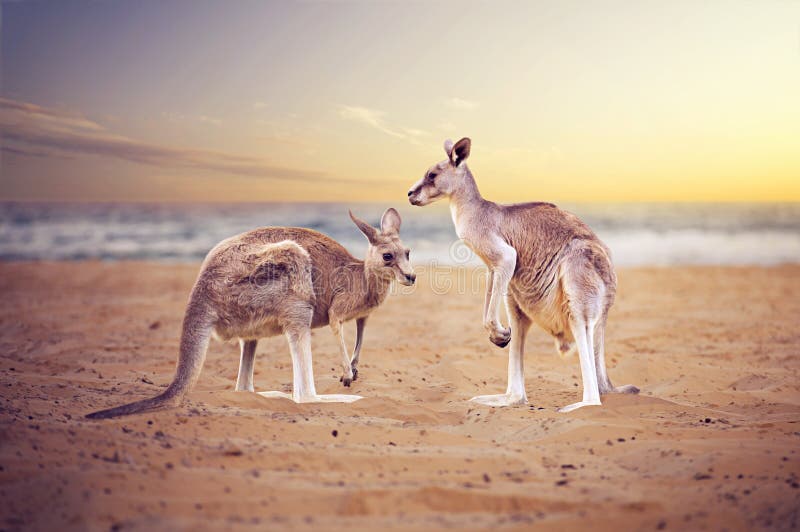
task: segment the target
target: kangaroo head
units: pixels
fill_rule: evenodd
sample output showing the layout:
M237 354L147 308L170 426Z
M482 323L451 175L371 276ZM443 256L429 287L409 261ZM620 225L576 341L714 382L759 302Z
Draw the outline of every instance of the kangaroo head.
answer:
M400 214L393 208L388 208L381 218L380 229L376 229L350 212L350 217L359 229L368 239L369 245L365 261L365 269L370 273L387 278L395 277L401 284L409 286L414 284L416 277L409 260L410 250L404 246L399 236L399 231L401 224Z
M442 198L449 197L458 191L464 185L467 169L463 163L469 156L471 143L470 139L465 137L454 144L452 140L448 139L444 141L444 149L448 158L434 165L427 170L423 178L413 185L408 192L409 202L414 205L423 206Z

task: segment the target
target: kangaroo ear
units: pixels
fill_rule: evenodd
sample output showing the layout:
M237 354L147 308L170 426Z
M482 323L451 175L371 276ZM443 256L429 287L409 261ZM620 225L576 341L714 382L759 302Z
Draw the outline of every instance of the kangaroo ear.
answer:
M464 137L456 143L453 147L450 158L454 165L454 166L458 167L461 163L463 161L467 159L470 153L471 143L470 138Z
M444 150L448 158L452 161L452 155L454 144L454 142L449 138L444 141Z
M389 208L384 213L381 220L381 232L384 234L393 234L395 235L399 234L401 223L401 218L398 212L393 208Z
M371 244L376 244L378 235L378 230L371 226L371 225L355 216L350 210L349 215L352 220L359 229L366 237Z

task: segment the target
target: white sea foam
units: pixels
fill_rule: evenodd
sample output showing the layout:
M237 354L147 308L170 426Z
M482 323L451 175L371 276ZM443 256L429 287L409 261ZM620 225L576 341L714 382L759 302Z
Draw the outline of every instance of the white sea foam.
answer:
M388 205L366 204L245 204L227 205L133 204L64 204L0 203L0 260L75 260L93 258L108 260L126 260L199 261L219 240L253 228L268 225L287 225L313 228L336 238L357 257L363 256L367 243L347 217L348 206L365 219L377 225L381 214ZM586 221L610 247L616 264L622 266L701 264L741 265L771 265L783 263L800 263L800 204L662 204L656 205L638 204L618 205L596 204L566 206ZM434 262L443 265L477 265L481 262L457 243L449 213L443 204L422 209L401 205L403 241L412 248L413 261L418 264Z
M769 265L800 262L800 234L774 230L729 232L723 231L705 231L697 229L684 229L658 232L652 231L611 231L599 234L611 249L615 264L626 266L669 265Z

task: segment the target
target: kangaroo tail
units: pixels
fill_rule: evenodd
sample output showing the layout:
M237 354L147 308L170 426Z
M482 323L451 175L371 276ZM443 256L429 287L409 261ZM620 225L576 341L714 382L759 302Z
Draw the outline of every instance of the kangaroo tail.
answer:
M185 396L195 384L203 366L212 330L211 320L208 313L197 300L202 298L197 298L194 290L184 319L180 347L175 377L167 389L162 393L155 397L88 414L85 418L94 419L103 419L157 410L179 406Z

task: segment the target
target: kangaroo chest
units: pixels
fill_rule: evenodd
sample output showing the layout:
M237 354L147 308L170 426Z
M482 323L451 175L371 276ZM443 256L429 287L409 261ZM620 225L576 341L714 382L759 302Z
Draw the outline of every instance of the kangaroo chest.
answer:
M454 225L456 233L459 239L467 240L467 225L463 211L456 203L451 202L449 208L450 206L451 215Z

